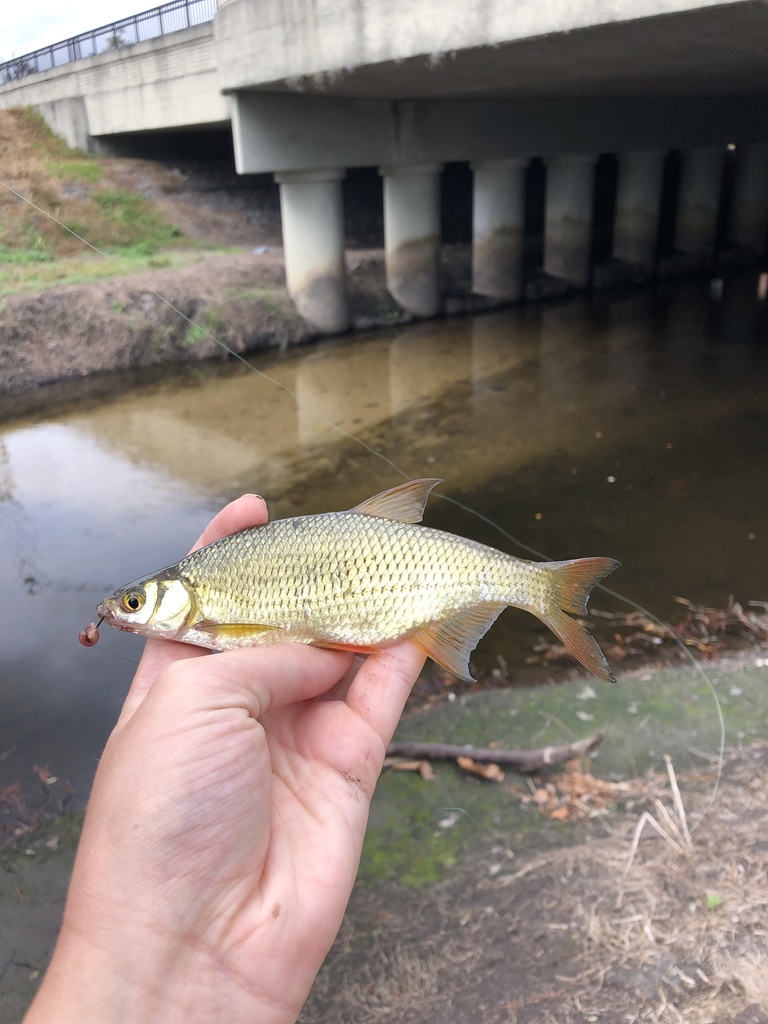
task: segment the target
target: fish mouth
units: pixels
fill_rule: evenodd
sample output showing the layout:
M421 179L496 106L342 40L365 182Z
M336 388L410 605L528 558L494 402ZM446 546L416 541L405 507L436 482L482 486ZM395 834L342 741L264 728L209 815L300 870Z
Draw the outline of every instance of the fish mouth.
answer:
M131 626L120 621L114 612L113 602L114 598L108 598L101 602L96 609L97 614L101 617L101 621L105 622L112 627L119 630L133 632Z

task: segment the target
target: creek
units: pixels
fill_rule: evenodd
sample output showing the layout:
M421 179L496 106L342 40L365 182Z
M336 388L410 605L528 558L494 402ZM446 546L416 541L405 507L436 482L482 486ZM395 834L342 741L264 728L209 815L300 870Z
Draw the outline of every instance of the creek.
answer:
M39 390L36 410L0 426L0 575L3 643L0 652L0 787L17 779L28 784L35 764L73 781L77 803L84 803L99 754L122 704L143 641L102 627L100 645L89 651L76 638L106 593L181 557L222 503L248 490L266 497L273 517L347 508L402 479L390 466L333 429L334 424L394 461L408 477L442 476L442 491L475 508L525 543L555 559L600 554L622 561L609 585L666 618L676 612L675 596L723 607L731 595L742 601L768 599L768 314L747 277L730 279L717 299L701 284L686 284L416 325L252 358L252 364L291 390L283 390L239 365L210 364L84 381ZM480 668L505 663L513 680L545 629L529 615L507 610L477 650ZM485 523L433 497L424 521L524 556L523 552ZM617 607L608 596L595 593L594 607Z

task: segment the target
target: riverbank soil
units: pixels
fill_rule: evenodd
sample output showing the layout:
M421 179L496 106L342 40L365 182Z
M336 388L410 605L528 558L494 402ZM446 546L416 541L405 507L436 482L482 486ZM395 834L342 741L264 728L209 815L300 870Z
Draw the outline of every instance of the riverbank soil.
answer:
M343 927L302 1013L303 1024L390 1022L414 1024L478 1021L488 1024L614 1024L644 1021L695 1024L764 1024L768 1019L768 749L764 725L768 708L768 659L751 650L707 666L708 679L691 670L638 670L613 687L583 679L534 690L499 690L467 695L404 718L397 735L404 739L538 747L607 729L608 736L589 762L572 763L526 779L512 774L494 783L447 763L435 765L431 782L416 771L385 771L377 791L358 880ZM20 1019L44 970L59 922L80 819L64 814L1 853L0 1018L10 1024ZM720 772L720 727L712 690L724 711L726 749Z
M13 154L0 175L10 188L0 187L0 396L51 382L128 368L229 357L224 346L239 354L270 348L282 349L308 341L317 333L298 314L285 286L278 187L268 175L237 176L231 162L177 161L173 163L113 157L96 158L67 148L31 110L0 110L0 148ZM359 331L411 321L386 291L378 176L371 181L358 175L349 182L345 192L348 285L352 328ZM444 245L441 257L445 308L457 313L478 303L470 295L470 250L467 244Z
M0 298L0 394L17 393L47 383L118 370L175 363L229 358L230 352L242 354L270 348L282 350L312 340L316 334L297 312L286 288L281 248L264 253L236 252L202 255L192 253L183 266L137 272L86 284L74 284ZM410 322L389 296L384 285L384 259L381 250L360 250L348 254L351 308L356 329L364 330ZM456 281L468 274L469 248L456 245L443 253L445 276L458 288Z
M355 890L343 930L301 1018L307 1024L389 1021L410 1024L480 1021L484 1024L578 1024L646 1021L694 1024L764 1024L768 1019L768 960L766 956L766 831L768 812L765 788L768 748L729 751L719 796L688 845L671 827L664 839L647 823L635 851L632 841L639 819L614 806L601 810L597 819L558 837L564 846L516 855L513 844L479 835L472 855L459 861L442 882L414 892L395 883ZM652 806L656 798L673 814L673 795L660 775L632 787L661 828L666 828L664 815ZM706 804L708 787L698 772L676 780L687 791L688 811L695 815ZM595 782L574 769L574 783L588 795ZM594 794L596 806L607 797Z

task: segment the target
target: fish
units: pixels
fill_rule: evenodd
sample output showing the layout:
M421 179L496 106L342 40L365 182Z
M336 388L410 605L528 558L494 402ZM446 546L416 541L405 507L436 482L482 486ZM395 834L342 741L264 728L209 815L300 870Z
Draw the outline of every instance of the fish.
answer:
M473 540L420 525L429 494L443 480L425 477L390 488L345 511L280 519L235 533L199 549L171 565L116 591L96 608L103 621L117 629L179 641L219 651L282 642L295 642L365 654L379 652L406 637L444 669L464 681L473 681L468 661L474 648L508 605L531 612L555 633L574 658L597 677L616 682L599 644L575 617L584 614L591 589L620 564L607 556L537 562L521 559Z

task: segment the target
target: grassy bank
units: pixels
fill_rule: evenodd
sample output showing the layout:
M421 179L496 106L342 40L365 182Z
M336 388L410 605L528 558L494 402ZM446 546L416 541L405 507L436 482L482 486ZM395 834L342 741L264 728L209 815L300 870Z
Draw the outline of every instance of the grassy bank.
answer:
M189 258L180 250L199 248L194 240L184 237L182 230L168 219L154 201L123 185L108 162L70 148L52 133L40 116L30 109L13 108L0 111L0 150L9 155L3 160L2 179L8 187L0 188L0 295L95 279L156 266L169 266ZM91 247L105 251L112 259L96 256Z

